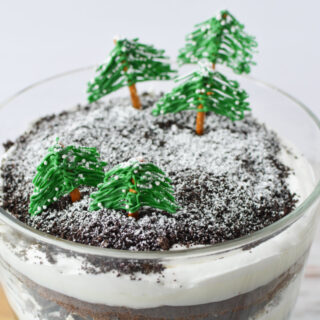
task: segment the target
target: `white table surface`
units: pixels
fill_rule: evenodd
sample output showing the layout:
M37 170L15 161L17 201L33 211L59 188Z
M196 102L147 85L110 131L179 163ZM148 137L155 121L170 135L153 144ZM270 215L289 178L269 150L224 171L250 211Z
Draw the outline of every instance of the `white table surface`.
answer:
M258 64L253 70L252 75L263 80L270 82L294 95L309 106L320 117L319 98L319 82L320 66L319 59L320 43L319 39L320 25L319 13L320 9L320 1L314 0L295 1L289 0L196 0L164 0L160 1L140 0L57 0L53 1L33 0L1 0L0 8L0 101L24 87L36 81L67 70L98 63L104 59L106 54L112 47L112 36L118 34L133 37L139 36L144 42L150 42L167 49L167 53L172 57L176 56L178 49L183 45L185 33L192 30L192 25L212 16L218 9L227 8L246 25L248 31L256 35L259 42L259 53L256 59ZM298 303L293 316L293 320L320 320L320 231L318 231L317 240L313 246Z

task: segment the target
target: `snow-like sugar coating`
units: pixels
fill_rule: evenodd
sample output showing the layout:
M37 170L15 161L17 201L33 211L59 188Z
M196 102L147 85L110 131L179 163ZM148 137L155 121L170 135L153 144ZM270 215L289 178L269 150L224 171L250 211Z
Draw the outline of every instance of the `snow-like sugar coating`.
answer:
M278 157L281 147L277 135L253 118L250 114L242 121L232 122L228 119L211 113L207 113L206 130L204 136L197 136L194 132L195 112L182 112L178 114L155 117L150 114L152 108L159 97L147 93L142 96L143 110L137 111L130 106L129 98L118 98L106 104L100 103L40 120L32 127L30 132L20 138L8 156L2 168L5 186L4 206L22 221L42 231L70 240L97 246L121 249L142 250L153 250L168 249L175 244L184 245L212 244L236 238L263 228L292 211L298 198L289 189L286 180L291 170L281 162ZM64 145L78 145L96 147L101 155L101 159L107 162L107 170L134 157L143 157L160 167L171 178L177 202L180 208L177 213L171 214L148 208L141 209L139 220L128 218L124 212L107 209L101 209L95 212L88 212L91 191L96 189L82 188L83 199L71 205L68 196L58 201L37 217L30 217L27 211L30 196L33 190L32 180L36 171L36 164L40 163L49 148L55 141L57 136Z
M34 126L31 133L21 137L14 147L5 155L2 168L5 181L4 191L14 197L5 199L5 205L21 219L31 225L47 232L58 232L54 225L60 225L60 236L72 240L78 231L77 241L84 242L89 239L93 245L110 246L126 249L167 249L171 246L180 247L190 243L209 243L213 240L220 241L258 229L271 223L289 212L288 206L294 199L303 201L313 188L314 180L310 166L304 158L288 151L273 132L269 131L250 116L246 120L232 124L229 120L213 115L207 117L207 131L203 137L196 137L193 132L195 115L191 113L155 118L149 115L150 108L137 113L126 99L120 99L107 105L94 105L91 109L84 107L79 111L45 119ZM26 277L44 287L85 302L132 308L151 308L165 305L184 306L220 301L260 288L285 272L306 254L312 239L313 211L308 210L305 215L288 228L250 249L227 252L219 259L212 255L187 261L174 259L158 264L158 269L144 274L142 269L134 270L135 281L130 274L123 274L118 278L118 267L107 261L103 262L104 270L92 273L85 267L82 255L77 257L56 253L52 249L44 253L40 247L18 239L8 226L0 225L0 236L12 240L0 242L0 252L5 261ZM26 211L29 196L32 191L31 179L35 173L35 164L40 161L57 135L68 144L74 143L98 147L104 159L109 162L108 169L121 162L140 155L162 167L171 177L175 184L177 200L183 205L181 211L172 216L147 209L142 212L142 218L136 221L119 212L101 210L94 214L87 212L89 188L82 189L83 199L71 206L65 197L43 214L31 220ZM152 106L156 97L143 96L142 104ZM101 243L101 227L106 232ZM120 263L128 269L131 263ZM21 251L27 253L26 257L20 255Z

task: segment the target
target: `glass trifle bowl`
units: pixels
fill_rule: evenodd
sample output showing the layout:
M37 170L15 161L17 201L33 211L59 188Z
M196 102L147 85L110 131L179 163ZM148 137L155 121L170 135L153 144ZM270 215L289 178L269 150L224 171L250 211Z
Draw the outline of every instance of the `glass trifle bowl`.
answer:
M318 204L320 189L320 122L307 107L279 89L248 77L232 75L249 94L254 116L276 131L283 140L293 144L304 156L308 163L300 163L309 169L297 173L300 189L304 191L304 200L300 202L296 209L276 222L247 236L217 244L166 251L136 251L109 249L91 246L61 239L32 228L17 219L0 207L0 269L1 283L12 307L19 319L59 319L160 320L208 320L289 319L298 294L305 263L313 240L318 218ZM92 75L92 68L88 67L65 73L37 83L21 91L0 106L0 142L14 139L28 129L29 123L41 116L62 111L85 101L85 84ZM153 86L159 91L169 89L174 84L165 82L138 84L139 91ZM125 88L114 95L125 95Z

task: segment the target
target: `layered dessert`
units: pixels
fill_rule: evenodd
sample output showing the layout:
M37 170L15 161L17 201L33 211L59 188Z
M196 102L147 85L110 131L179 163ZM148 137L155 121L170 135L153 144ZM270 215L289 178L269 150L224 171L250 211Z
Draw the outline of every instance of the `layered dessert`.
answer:
M205 133L201 136L194 134L194 115L193 111L156 117L150 114L161 95L145 91L141 96L142 110L132 109L129 98L118 98L82 106L40 119L32 124L29 130L14 142L8 142L1 164L1 206L16 219L35 230L75 243L74 250L52 243L46 243L24 236L7 225L1 225L0 237L1 275L9 299L20 319L97 319L123 320L162 319L240 320L255 319L285 319L290 313L298 289L303 267L311 241L308 229L312 220L312 214L306 214L290 226L261 240L232 249L211 251L222 243L249 236L286 217L307 197L314 187L314 178L310 165L293 147L249 113L242 121L233 122L225 117L211 113L207 113ZM31 217L28 211L37 164L41 162L50 146L54 145L57 137L66 145L91 146L97 148L103 160L107 162L106 171L133 158L143 158L161 168L171 180L178 209L174 214L146 206L140 209L139 218L129 217L125 211L103 208L90 212L90 194L97 189L93 187L80 187L81 201L72 203L68 194L50 205L40 214ZM92 246L102 249L92 253Z
M87 85L87 104L36 120L15 142L6 142L0 168L0 236L0 267L2 284L19 319L79 320L285 320L289 317L296 298L303 269L313 237L316 215L310 201L304 201L315 187L311 166L297 150L254 116L254 109L262 106L248 101L249 91L241 88L239 83L220 72L220 65L225 65L237 74L250 73L257 43L254 37L246 33L243 26L228 10L222 10L218 15L195 26L177 57L179 64L198 64L191 73L175 80L179 82L170 92L146 91L139 96L135 84L146 81L173 80L178 73L171 65L163 50L134 39L117 38L107 60L96 69L96 75ZM129 87L131 100L125 96L106 100L105 96L123 87ZM263 104L267 101L277 118L279 103L262 91ZM55 87L51 92L55 96L58 91ZM70 82L68 88L75 86Z

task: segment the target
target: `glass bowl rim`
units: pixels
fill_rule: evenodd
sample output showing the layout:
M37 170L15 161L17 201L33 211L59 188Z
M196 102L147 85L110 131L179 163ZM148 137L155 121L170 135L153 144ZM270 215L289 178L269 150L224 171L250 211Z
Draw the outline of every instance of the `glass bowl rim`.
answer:
M97 247L62 239L30 227L24 223L17 219L0 207L0 220L14 229L41 242L59 247L62 249L73 251L82 254L101 256L113 258L130 259L166 260L169 259L198 257L208 255L217 255L241 248L250 244L261 240L279 232L298 220L311 205L315 203L320 194L320 180L319 180L310 195L294 210L283 218L260 230L239 238L221 243L203 246L178 250L162 251L137 251L113 249ZM92 70L95 66L86 66L57 74L34 83L20 90L0 103L0 109L6 106L20 96L25 93L39 86L58 79L86 71ZM242 75L240 76L256 84L279 93L288 99L303 110L311 119L320 131L320 121L316 115L302 102L286 92L273 85L261 80L256 79L248 75Z

